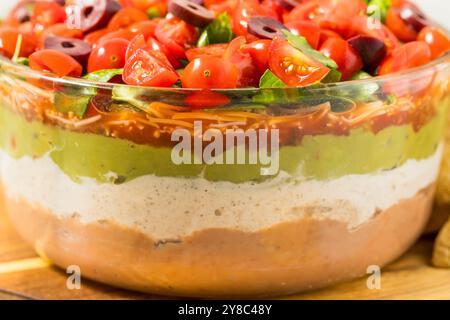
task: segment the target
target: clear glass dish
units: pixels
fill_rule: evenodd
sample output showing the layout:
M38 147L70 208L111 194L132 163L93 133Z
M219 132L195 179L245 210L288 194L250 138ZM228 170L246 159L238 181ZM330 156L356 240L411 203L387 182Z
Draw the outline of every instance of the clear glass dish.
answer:
M137 88L111 84L99 84L77 79L59 79L0 59L0 126L1 182L7 211L18 231L40 254L62 268L75 265L80 267L82 277L125 288L160 294L197 297L254 297L279 295L320 288L365 275L372 266L383 266L399 257L416 241L429 220L443 147L442 139L450 100L450 54L427 65L402 73L367 80L287 89L248 89L201 92L197 90ZM83 120L75 117L87 107Z

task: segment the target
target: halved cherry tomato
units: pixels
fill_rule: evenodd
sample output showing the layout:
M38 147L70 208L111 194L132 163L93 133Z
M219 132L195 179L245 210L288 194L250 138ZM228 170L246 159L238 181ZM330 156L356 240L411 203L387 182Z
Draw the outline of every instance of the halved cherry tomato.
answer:
M321 35L321 31L320 27L317 23L308 21L291 21L284 25L294 34L305 37L309 44L315 49L319 48L319 43Z
M196 58L202 56L207 55L219 57L222 57L225 52L225 51L228 46L228 44L213 44L208 46L192 48L186 51L186 56L189 61L191 61Z
M97 30L90 33L85 36L84 41L85 41L93 46L95 46L99 41L102 37L109 33L109 30L106 28L98 30Z
M139 48L126 63L123 75L123 79L126 84L132 85L154 87L170 87L179 79L178 75L170 64L166 57L161 52L151 51L147 51Z
M235 88L237 85L239 73L236 67L230 62L214 56L202 56L191 61L184 70L181 80L184 88L200 88L204 89L221 88Z
M112 31L117 30L122 28L126 28L137 22L144 21L149 19L147 15L142 11L131 7L127 7L122 9L114 15L111 19L108 24L108 29Z
M83 33L81 30L77 29L69 28L66 24L60 23L49 27L44 30L41 34L39 40L39 46L40 48L44 48L44 44L47 37L50 36L58 36L70 38L82 39L83 37Z
M321 28L329 29L337 32L341 34L346 32L350 25L352 18L366 12L367 6L364 0L311 0L300 4L285 16L285 23L302 20L308 20L316 22L319 24Z
M393 51L392 56L387 58L382 64L379 71L379 75L384 75L390 73L397 72L420 66L425 64L431 61L431 50L427 44L423 42L416 41L410 42L397 49Z
M130 0L132 6L136 8L145 12L146 11L152 8L158 10L159 13L161 17L165 16L167 12L167 1L165 0Z
M269 54L269 49L272 42L273 41L264 39L262 40L258 40L245 45L242 49L243 52L249 53L252 58L253 62L256 66L262 75L268 68Z
M148 50L149 48L147 43L143 35L141 34L140 34L136 36L129 42L126 52L126 61L130 59L138 49Z
M285 83L290 86L305 86L322 80L331 71L327 67L304 54L299 50L290 45L288 41L280 37L276 37L273 41L270 48L270 53L269 66L271 71Z
M238 35L247 35L247 30L248 22L251 17L260 16L267 16L278 20L278 15L271 8L261 5L258 0L239 0L238 4L234 11L232 22L232 28L234 33Z
M100 70L109 69L116 69L124 67L126 60L126 54L129 43L130 42L124 39L116 38L114 39L110 39L100 42L93 50L89 58L88 63L88 72L92 72Z
M128 29L120 29L115 31L110 31L98 39L97 44L98 44L104 41L112 39L122 39L130 41L132 39L137 35Z
M342 38L338 33L331 30L323 29L321 29L320 34L319 42L318 47L319 49L328 39L332 38L335 38L342 39Z
M231 41L228 46L223 56L224 59L233 63L237 68L239 72L238 83L237 87L246 87L257 86L261 75L261 73L253 62L251 55L243 50L246 44L246 38L243 36L239 36Z
M230 98L225 95L220 93L207 90L203 90L201 91L196 91L189 94L185 99L185 103L191 107L191 109L196 109L215 108L226 105L230 103Z
M150 20L137 22L133 24L129 27L129 31L131 31L134 35L140 34L144 35L145 39L148 39L149 37L153 37L155 33L155 30L159 20L157 19L152 19L154 20Z
M353 74L362 69L363 65L362 61L360 57L356 51L350 46L346 40L335 38L330 38L321 46L320 51L325 55L329 57L335 61L339 65L339 70L342 74L342 79L345 80L349 79Z
M230 17L232 17L235 9L239 0L204 0L204 5L217 16L222 13L226 12Z
M171 64L175 69L177 69L183 66L180 61L180 59L175 57L170 51L167 46L163 44L154 38L150 37L147 42L147 43L149 50L158 51L164 53L167 58Z
M386 24L389 29L402 41L407 42L416 40L418 32L411 27L411 26L404 22L400 15L400 9L395 7L391 7L387 12L386 17Z
M15 52L18 41L19 34L23 35L22 36L22 44L21 44L19 56L23 57L27 57L36 50L37 45L34 37L27 33L23 33L15 28L5 27L0 29L0 52L8 58L12 58Z
M55 24L60 23L64 23L67 17L64 7L55 2L46 2L40 1L35 4L31 18L31 20L35 33L39 35L44 29Z
M155 36L157 40L167 47L174 59L178 60L186 58L185 54L185 50L193 45L197 42L198 38L198 32L196 28L179 19L174 17L175 18L160 20L155 30Z
M417 40L427 43L431 50L433 60L438 57L439 57L449 51L450 51L450 40L445 33L445 32L438 28L432 26L428 26L423 28L419 34Z
M55 50L45 49L36 52L29 56L29 62L31 69L42 71L48 71L53 73L60 77L70 76L75 77L80 77L82 74L82 66L73 58L61 52Z

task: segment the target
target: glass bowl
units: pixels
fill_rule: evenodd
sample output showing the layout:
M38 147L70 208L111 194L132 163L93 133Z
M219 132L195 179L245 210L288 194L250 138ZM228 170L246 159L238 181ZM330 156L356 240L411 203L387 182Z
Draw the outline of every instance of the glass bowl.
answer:
M78 266L82 277L121 287L158 294L197 297L257 297L287 294L320 288L365 275L399 257L416 241L429 220L443 148L442 138L450 102L450 54L425 66L389 76L335 84L315 85L303 88L219 90L214 91L144 88L94 83L79 79L60 79L47 74L35 72L4 59L0 59L0 112L1 182L7 211L16 228L38 253L60 267Z

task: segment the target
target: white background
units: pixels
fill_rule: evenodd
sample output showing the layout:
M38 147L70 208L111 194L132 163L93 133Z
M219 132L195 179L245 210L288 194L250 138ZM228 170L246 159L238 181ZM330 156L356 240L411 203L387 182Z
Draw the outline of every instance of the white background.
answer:
M433 20L445 26L450 30L450 0L414 0L414 2L418 3L427 15ZM16 3L16 0L0 0L0 16L4 16L9 9Z

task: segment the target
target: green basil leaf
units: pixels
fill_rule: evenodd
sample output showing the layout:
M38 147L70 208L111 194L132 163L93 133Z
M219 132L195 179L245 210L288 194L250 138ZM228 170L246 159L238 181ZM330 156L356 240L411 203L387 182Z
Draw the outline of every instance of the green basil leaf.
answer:
M323 79L320 81L323 83L333 83L340 82L342 77L342 73L335 69L331 69L327 76Z
M260 78L259 87L262 88L282 88L286 87L286 84L274 74L269 70L266 70L262 77Z
M106 69L104 70L99 70L88 74L83 77L85 79L90 81L107 83L108 82L113 78L116 76L124 74L123 73L123 69Z
M233 35L231 27L231 20L226 12L221 14L211 23L206 27L200 36L197 45L199 47L208 46L206 45L221 43L228 43L233 39Z
M29 59L25 57L19 57L15 62L18 64L26 66L29 66Z
M146 12L147 16L151 19L158 18L162 16L161 13L158 8L154 7L150 7Z
M371 0L367 1L368 6L367 9L367 15L381 21L382 22L384 22L386 17L387 12L391 5L390 0Z
M338 69L338 66L336 62L330 58L326 56L320 52L312 48L304 37L294 35L290 31L286 30L281 30L290 44L294 47L301 51L306 55L320 63L321 63L329 68L334 69Z

